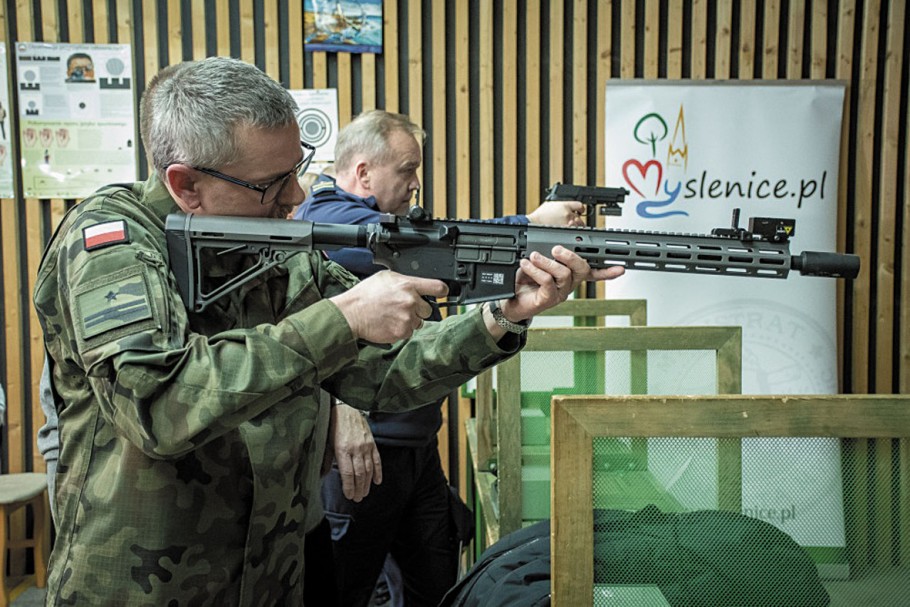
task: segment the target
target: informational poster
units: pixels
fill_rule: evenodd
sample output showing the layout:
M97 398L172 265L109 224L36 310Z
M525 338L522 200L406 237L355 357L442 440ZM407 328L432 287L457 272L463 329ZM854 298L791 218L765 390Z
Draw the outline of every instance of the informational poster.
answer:
M13 176L13 167L11 143L11 130L8 73L8 65L6 49L5 45L0 45L0 198L10 198L14 197Z
M339 126L337 89L331 88L323 89L306 89L289 91L298 106L297 119L300 127L302 139L316 148L310 171L320 166L324 166L334 161L334 150Z
M382 31L382 0L304 0L304 35L305 51L313 52L381 53L383 44Z
M23 188L25 197L46 198L83 198L108 183L137 180L137 146L134 111L131 53L129 45L16 43L16 88L18 95Z
M608 219L611 228L702 234L732 226L733 209L741 209L739 227L748 228L748 217L795 219L790 241L791 255L804 250L836 251L837 188L844 86L838 83L697 82L637 82L607 84L605 113L605 185L628 188L622 216ZM608 297L648 299L648 325L735 325L743 328L743 394L828 394L837 392L835 280L791 274L787 280L640 271L631 271L608 286ZM819 553L841 556L844 543L839 446L835 439L798 439L799 449L777 440L743 440L743 511L775 524L805 546L820 548ZM648 452L661 478L681 491L688 484L687 507L709 507L717 488L700 484L694 472L698 460L711 467L713 455L704 453L693 441L692 452L681 452L682 447Z

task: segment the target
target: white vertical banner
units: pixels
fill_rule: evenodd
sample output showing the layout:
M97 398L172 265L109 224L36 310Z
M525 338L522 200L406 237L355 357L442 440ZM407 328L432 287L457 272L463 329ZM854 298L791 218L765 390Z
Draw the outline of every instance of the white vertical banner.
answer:
M707 234L715 227L730 227L734 208L741 209L740 227L747 227L750 216L795 219L795 230L790 239L791 255L804 250L835 251L838 172L844 90L843 83L815 82L609 82L606 88L605 119L605 185L628 188L622 216L608 219L608 228ZM743 327L743 394L825 394L837 392L835 280L790 274L787 280L632 271L607 286L608 297L647 299L650 325L731 325ZM775 439L743 441L743 512L775 524L803 545L815 549L817 562L841 563L844 541L839 447L836 440L812 439L783 443ZM693 453L653 453L652 468L670 484L689 487L679 498L688 507L707 507L716 487L701 486L683 467L705 457L703 445L692 444Z

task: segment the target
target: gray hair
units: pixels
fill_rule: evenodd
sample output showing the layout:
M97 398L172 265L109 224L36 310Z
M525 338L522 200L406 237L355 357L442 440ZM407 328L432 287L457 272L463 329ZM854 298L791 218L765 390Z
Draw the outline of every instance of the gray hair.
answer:
M380 164L385 164L393 160L388 144L389 134L397 130L403 131L412 135L422 144L427 134L424 130L404 115L380 110L371 110L361 114L338 132L335 148L335 168L339 173L351 169L357 154L364 154L371 161Z
M203 60L182 63L164 68L151 81L142 98L140 112L140 131L147 154L154 168L160 173L168 166L175 163L212 168L232 163L239 158L242 143L237 136L238 127L246 126L264 129L280 128L296 122L295 114L298 109L292 97L283 87L253 65L232 58L212 57Z

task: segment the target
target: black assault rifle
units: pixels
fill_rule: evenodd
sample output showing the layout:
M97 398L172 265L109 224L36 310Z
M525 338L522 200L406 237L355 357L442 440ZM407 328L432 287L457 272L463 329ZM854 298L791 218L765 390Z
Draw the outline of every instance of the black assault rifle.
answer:
M581 186L570 184L564 184L556 182L547 192L546 201L561 200L573 200L581 202L586 205L586 216L592 215L596 206L600 215L609 216L618 216L622 215L622 209L619 205L629 193L628 189L617 187Z
M715 229L711 235L680 234L640 231L496 224L474 220L432 219L419 207L413 207L407 216L382 215L379 224L343 225L272 219L172 214L165 220L170 263L187 309L198 313L209 304L296 253L363 246L373 252L375 262L402 274L443 280L448 285L451 303L473 303L514 296L515 276L520 260L535 251L550 257L553 246L562 245L585 259L594 269L620 265L629 269L785 279L792 268L804 275L855 278L861 263L856 255L821 252L804 252L790 256L788 240L794 221L768 218L751 219L748 231L737 226L739 212L734 212L734 227ZM256 257L251 267L218 286L205 290L204 257L213 254L244 254Z

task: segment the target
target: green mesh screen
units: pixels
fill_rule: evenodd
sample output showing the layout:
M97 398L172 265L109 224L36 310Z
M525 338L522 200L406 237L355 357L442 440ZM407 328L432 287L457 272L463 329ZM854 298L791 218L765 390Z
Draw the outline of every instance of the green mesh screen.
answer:
M593 487L595 518L594 605L761 605L910 606L910 450L906 441L896 439L770 438L726 439L664 437L646 439L594 438Z
M550 403L553 394L597 395L610 394L717 394L716 352L712 350L645 351L634 355L629 352L523 351L521 358L522 521L527 524L550 517ZM613 460L616 465L645 467L639 456L637 461L634 451L646 452L636 443L644 443L643 439L636 442L635 448Z

